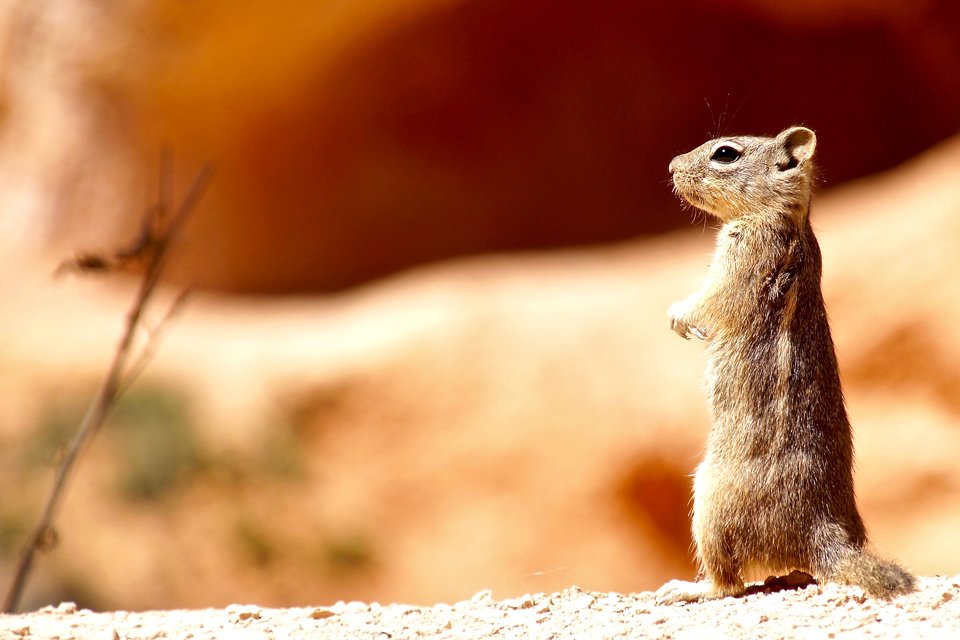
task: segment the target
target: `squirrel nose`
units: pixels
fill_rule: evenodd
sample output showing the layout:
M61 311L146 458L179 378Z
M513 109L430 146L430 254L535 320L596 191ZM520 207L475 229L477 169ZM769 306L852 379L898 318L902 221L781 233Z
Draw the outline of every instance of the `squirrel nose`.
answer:
M679 155L678 157L673 158L669 164L669 165L668 169L670 174L673 174L676 169L678 166Z

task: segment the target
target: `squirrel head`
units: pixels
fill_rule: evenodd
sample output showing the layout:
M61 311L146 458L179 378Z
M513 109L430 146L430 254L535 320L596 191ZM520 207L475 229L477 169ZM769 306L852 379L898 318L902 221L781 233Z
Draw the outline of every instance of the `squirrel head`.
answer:
M804 223L808 212L814 167L813 158L816 146L816 135L811 129L794 125L774 137L740 136L718 138L707 142L687 153L674 157L669 166L675 192L686 201L725 222L749 214L786 214L795 219L798 225Z

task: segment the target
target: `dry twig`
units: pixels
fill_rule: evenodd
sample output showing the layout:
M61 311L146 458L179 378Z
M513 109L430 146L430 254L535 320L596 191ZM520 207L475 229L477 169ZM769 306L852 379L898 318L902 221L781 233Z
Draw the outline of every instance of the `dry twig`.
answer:
M11 613L17 609L37 552L54 546L57 536L52 521L61 502L70 474L79 455L91 438L101 427L105 417L123 389L141 370L151 351L149 341L143 352L131 365L132 349L137 329L141 325L146 307L168 262L171 249L179 238L185 224L210 180L212 173L209 166L204 166L199 172L186 196L171 218L171 202L169 176L169 160L165 155L161 171L159 203L145 217L141 232L133 246L110 255L85 254L64 262L56 271L115 271L134 261L142 261L145 266L138 290L127 316L123 333L107 373L61 460L51 489L37 525L22 550L13 579L4 603L4 612ZM181 294L164 317L163 323L178 309L184 298Z

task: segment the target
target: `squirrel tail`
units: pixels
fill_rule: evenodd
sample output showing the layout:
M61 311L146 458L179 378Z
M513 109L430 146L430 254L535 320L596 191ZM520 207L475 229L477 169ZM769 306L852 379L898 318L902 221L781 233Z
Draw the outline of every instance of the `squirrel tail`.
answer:
M913 591L916 585L916 578L897 563L883 559L866 549L853 550L839 562L831 578L836 582L859 586L868 594L875 597L888 598Z

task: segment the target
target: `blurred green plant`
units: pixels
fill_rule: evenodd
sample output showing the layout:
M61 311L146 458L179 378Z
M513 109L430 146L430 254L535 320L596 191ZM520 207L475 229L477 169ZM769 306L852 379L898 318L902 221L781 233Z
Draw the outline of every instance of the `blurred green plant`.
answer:
M360 572L372 567L375 559L372 545L367 537L359 533L355 533L350 535L324 540L322 551L325 564L332 572L340 574Z
M259 444L255 449L254 467L260 472L266 475L283 480L298 481L306 478L306 463L304 457L305 446L294 427L277 424L263 435Z
M269 532L257 522L247 517L240 517L234 527L234 532L242 557L255 566L265 566L271 563L277 556L277 547L271 539Z
M45 405L32 432L33 434L22 449L20 459L21 468L26 471L46 470L56 463L60 452L67 446L86 410L85 401L77 395L67 395L53 398Z
M6 558L14 554L18 545L29 528L29 525L25 517L18 513L10 512L0 513L0 557Z
M80 609L88 609L94 611L105 611L110 609L109 601L102 595L96 584L96 577L58 566L43 572L39 575L34 590L25 600L23 608L27 611L33 611L48 605L67 602L73 603Z
M168 387L156 386L142 386L131 390L118 401L109 420L108 433L116 440L122 455L118 459L121 464L118 483L121 496L132 501L152 501L161 499L188 477L204 469L204 457L190 422L187 401L183 394Z

